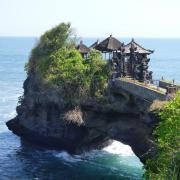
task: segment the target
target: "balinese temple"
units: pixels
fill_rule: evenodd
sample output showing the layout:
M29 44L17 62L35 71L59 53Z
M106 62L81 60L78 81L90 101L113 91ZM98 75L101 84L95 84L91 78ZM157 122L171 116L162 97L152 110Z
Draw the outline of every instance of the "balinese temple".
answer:
M95 45L97 46L94 46L94 44L90 46L92 47L93 45L95 49L101 51L104 55L105 59L107 59L111 60L113 57L113 52L117 52L120 51L123 44L118 40L110 35L110 36L101 42Z
M104 55L105 59L109 60L110 67L113 73L111 78L124 77L129 77L133 79L135 79L142 82L151 81L152 79L152 72L148 70L148 64L150 60L150 59L146 57L154 52L153 51L148 49L146 49L141 46L132 39L132 41L126 45L125 45L117 39L110 35L110 36L101 42L100 43L97 41L90 46L89 48L86 46L81 42L77 47L77 48L83 56L83 57L87 57L88 54L90 50L94 48L95 49L101 51Z
M123 72L124 76L129 76L140 81L144 82L148 80L149 81L153 80L152 79L152 72L150 71L148 71L148 64L150 60L150 59L146 57L151 54L155 51L147 49L146 49L137 43L136 43L134 39L132 39L131 42L124 46L123 53L125 55L124 60L124 65Z
M75 48L81 53L82 57L86 59L88 55L89 51L90 53L90 48L88 48L84 43L83 45L83 41L80 41L80 44Z
M110 36L101 42L96 45L95 49L96 49L102 52L109 52L116 51L120 50L120 49L122 45L122 43L111 35Z
M133 47L136 53L149 55L153 53L154 51L147 49L144 48L137 43L135 41L133 37L131 41L131 42L124 46L124 50L125 48L124 53L126 54L130 54L130 49Z

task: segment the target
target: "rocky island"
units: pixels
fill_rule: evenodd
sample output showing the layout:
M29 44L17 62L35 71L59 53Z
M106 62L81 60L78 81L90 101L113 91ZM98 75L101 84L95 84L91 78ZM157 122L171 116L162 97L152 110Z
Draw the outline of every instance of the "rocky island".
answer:
M38 44L32 51L29 61L25 68L27 72L27 78L24 83L24 95L19 98L19 104L17 107L17 116L6 123L10 130L24 139L48 148L63 149L74 154L78 154L91 149L103 148L113 140L120 141L130 146L134 152L144 164L147 159L155 157L156 151L156 147L152 133L159 120L158 113L167 98L173 92L177 91L178 86L170 86L161 80L162 87L153 86L152 73L148 71L148 65L149 59L146 57L153 52L142 47L132 40L129 44L125 45L111 36L100 43L96 42L90 48L82 43L76 46L76 41L73 37L71 31L70 24L63 23L58 26L48 31L42 35ZM103 60L108 58L108 61Z

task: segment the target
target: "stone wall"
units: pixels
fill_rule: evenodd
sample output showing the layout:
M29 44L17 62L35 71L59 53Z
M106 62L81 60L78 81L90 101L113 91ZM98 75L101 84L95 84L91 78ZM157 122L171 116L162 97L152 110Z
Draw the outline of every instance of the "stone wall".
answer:
M122 89L128 92L129 93L139 97L139 98L152 102L157 99L162 101L166 100L166 94L157 90L153 89L151 89L148 87L136 84L137 83L129 82L128 80L122 79L117 79L113 82L113 86L115 86L116 87L112 89L116 89L117 91Z

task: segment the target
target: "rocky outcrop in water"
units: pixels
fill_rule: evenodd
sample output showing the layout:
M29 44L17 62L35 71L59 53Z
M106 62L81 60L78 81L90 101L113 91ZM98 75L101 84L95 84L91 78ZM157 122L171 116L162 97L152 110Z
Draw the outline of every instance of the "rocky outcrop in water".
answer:
M113 139L124 143L130 145L134 152L140 159L143 163L148 158L153 156L154 152L154 147L152 137L152 131L158 120L152 110L151 112L149 103L121 89L118 89L113 83L109 89L108 102L104 103L99 103L94 100L85 101L77 107L71 106L65 102L58 90L45 84L39 76L31 73L24 83L24 95L19 106L17 108L17 116L13 119L7 122L7 125L9 129L22 138L37 144L49 148L64 149L72 153L81 153L81 152L96 148L101 148L108 144Z

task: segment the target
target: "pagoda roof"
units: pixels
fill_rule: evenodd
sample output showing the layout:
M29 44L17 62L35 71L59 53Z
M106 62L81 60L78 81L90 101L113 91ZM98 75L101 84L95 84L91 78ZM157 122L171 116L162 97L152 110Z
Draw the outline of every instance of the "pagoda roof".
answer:
M113 51L118 50L121 48L122 44L120 41L110 35L110 36L95 46L95 50L96 49L103 52L109 52Z
M80 41L80 43L76 48L80 53L85 54L89 53L90 51L90 50L84 43L83 45L83 41Z
M124 46L124 52L125 54L129 54L131 50L132 47L134 50L134 52L137 52L141 54L148 54L148 55L153 53L155 51L147 49L144 48L140 45L133 40L135 39L132 39L131 42Z

